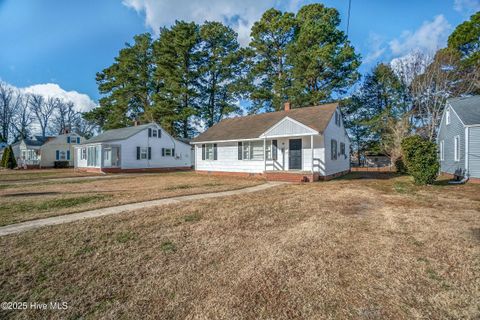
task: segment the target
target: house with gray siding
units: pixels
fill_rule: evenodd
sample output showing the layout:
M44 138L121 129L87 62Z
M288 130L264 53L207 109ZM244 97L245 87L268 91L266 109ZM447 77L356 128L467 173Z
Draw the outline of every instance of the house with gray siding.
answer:
M437 138L439 153L441 172L459 177L467 177L471 179L480 179L480 96L448 99L441 121Z

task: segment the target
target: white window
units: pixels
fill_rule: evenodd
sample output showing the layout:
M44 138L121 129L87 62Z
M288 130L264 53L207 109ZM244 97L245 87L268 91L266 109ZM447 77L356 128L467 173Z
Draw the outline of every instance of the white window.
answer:
M148 155L148 148L144 147L141 147L140 150L140 159L147 159Z
M157 137L157 130L154 129L152 132L152 136L155 137Z
M263 141L247 141L243 142L243 160L263 160L263 150L264 144L263 146Z
M170 148L163 148L162 151L162 156L174 156L174 149Z
M331 158L332 160L336 160L338 155L337 154L337 141L333 139L331 141Z
M338 126L342 125L341 124L340 115L338 111L339 110L335 111L335 124Z
M89 146L87 149L87 166L91 166L95 167L100 161L99 162L100 156L100 148L95 146Z
M87 158L87 152L86 148L82 148L81 151L81 160L86 160Z
M217 160L218 155L217 154L217 144L215 143L213 144L202 144L201 148L202 152L202 160ZM172 152L173 155L175 155L174 150Z
M439 152L440 150L440 160L443 161L444 161L444 140L440 141L439 150L440 148Z
M455 136L454 139L454 161L458 162L459 160L460 162L460 138L459 136Z
M340 142L340 148L339 155L344 155L345 153L345 144L342 142Z
M450 109L447 109L446 112L446 125L449 125L451 121Z
M277 140L268 140L270 141L266 141L266 145L265 149L266 157L268 160L277 160L278 156L277 144Z

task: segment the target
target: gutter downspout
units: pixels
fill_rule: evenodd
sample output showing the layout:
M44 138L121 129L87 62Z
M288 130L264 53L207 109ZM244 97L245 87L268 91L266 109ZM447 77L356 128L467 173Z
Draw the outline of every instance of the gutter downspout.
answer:
M468 178L469 172L469 127L467 127L469 126L465 127L465 176L467 176Z

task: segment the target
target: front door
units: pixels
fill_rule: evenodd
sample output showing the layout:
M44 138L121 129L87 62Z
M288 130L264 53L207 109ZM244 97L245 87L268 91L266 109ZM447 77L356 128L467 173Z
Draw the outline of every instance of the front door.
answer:
M302 139L290 139L289 142L289 170L301 170L302 168Z

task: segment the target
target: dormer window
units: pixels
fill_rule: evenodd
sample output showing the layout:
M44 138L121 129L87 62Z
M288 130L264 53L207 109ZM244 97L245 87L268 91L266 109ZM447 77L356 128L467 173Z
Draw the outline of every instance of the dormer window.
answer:
M447 109L446 112L446 125L449 125L451 120L450 111L450 109Z

